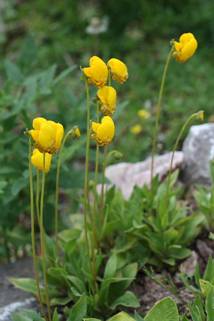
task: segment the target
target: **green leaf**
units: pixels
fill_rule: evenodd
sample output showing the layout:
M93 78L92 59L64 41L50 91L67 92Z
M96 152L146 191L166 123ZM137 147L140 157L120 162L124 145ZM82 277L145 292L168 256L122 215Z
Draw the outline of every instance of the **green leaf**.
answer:
M118 306L121 305L123 306L136 308L140 306L139 302L136 296L133 292L129 291L126 291L123 295L118 298L111 304L111 308L114 309Z
M33 310L22 310L22 311L15 313L12 315L12 320L15 321L45 321L45 319L41 317L38 313ZM55 321L57 321L56 319Z
M206 269L207 270L205 270L203 279L212 283L214 283L214 259L211 257L210 256L207 264Z
M86 316L87 312L87 296L83 295L75 304L71 309L69 315L68 320L66 321L82 321L82 319Z
M108 321L135 321L135 319L130 316L130 315L125 312L121 311L123 312L120 312L115 315L107 320Z
M112 254L109 259L107 263L105 268L104 277L105 279L109 278L114 277L117 269L117 258L116 254Z
M202 293L204 296L207 296L208 292L212 289L214 289L214 285L213 285L208 281L206 281L202 279L200 279L199 282Z
M157 302L153 307L147 314L145 318L145 321L179 321L179 316L177 307L175 302L169 297L163 299L162 300Z
M73 300L72 299L72 298L67 296L65 297L56 297L52 298L50 302L51 306L62 305L62 306L66 305Z
M75 65L73 66L72 66L62 71L54 80L54 85L56 84L68 76L71 72L77 68L77 66Z
M213 321L214 317L214 288L212 288L209 292L207 296L205 305L206 305L207 321Z
M35 295L37 294L37 289L35 280L30 278L9 278L9 280L15 287L27 292L31 293Z
M59 321L59 317L57 311L57 310L55 307L54 313L52 319L52 321Z
M23 81L23 76L21 71L17 65L11 61L6 59L4 65L7 77L9 81L19 84Z

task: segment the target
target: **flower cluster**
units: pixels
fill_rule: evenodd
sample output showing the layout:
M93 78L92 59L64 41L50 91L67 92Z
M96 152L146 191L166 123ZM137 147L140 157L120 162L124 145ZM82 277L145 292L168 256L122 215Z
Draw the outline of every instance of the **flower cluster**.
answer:
M43 171L47 173L51 167L52 154L56 153L60 148L64 134L64 129L62 124L40 117L38 117L33 120L32 128L29 132L34 142L34 149L31 158L32 163L38 170Z
M114 137L115 131L115 126L112 118L111 118L116 109L117 97L117 93L114 87L110 86L111 78L122 85L128 78L128 70L126 65L120 60L115 58L111 58L106 64L102 59L96 56L92 56L89 61L89 66L82 69L83 72L89 83L94 85L98 87L97 93L97 97L100 107L100 109L104 116L101 120L101 123L96 122L92 122L91 131L92 129L92 136L96 141L98 145L103 146L110 144ZM107 81L109 82L107 86Z

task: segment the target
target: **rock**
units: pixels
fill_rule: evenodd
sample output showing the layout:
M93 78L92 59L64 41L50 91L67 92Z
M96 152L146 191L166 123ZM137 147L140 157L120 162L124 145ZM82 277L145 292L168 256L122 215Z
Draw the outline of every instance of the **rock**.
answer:
M2 264L0 267L0 321L11 321L12 319L11 317L14 312L23 309L33 308L36 309L37 305L35 300L31 294L25 292L15 288L10 282L9 279L11 277L33 277L33 266L31 258L25 258L18 260L14 263Z
M151 178L151 173L150 169L151 163L151 158L149 158L144 161L135 163L119 163L115 165L108 166L106 169L105 175L108 180L119 189L120 189L124 197L127 199L130 197L134 187L135 186L143 187L145 184L150 186ZM158 175L160 179L166 176L170 168L170 164L172 153L167 153L160 156L155 156L155 166L154 175ZM174 158L173 165L172 169L174 170L182 166L183 160L183 152L175 152ZM98 191L100 188L98 185Z
M214 253L212 248L210 248L208 244L204 241L200 240L197 240L196 245L198 251L201 257L207 262L209 257L212 256L213 256Z
M34 298L29 298L22 301L17 301L9 304L5 306L0 308L0 321L12 321L12 316L14 313L19 311L23 309L36 309L37 306Z
M190 257L186 259L183 263L180 264L179 268L180 272L184 273L190 277L194 275L195 271L198 261L198 256L196 252L194 251L192 251L192 253Z
M209 124L197 125L191 127L188 135L184 142L183 146L184 162L183 178L186 184L191 184L195 183L200 184L210 184L210 162L214 157L214 124Z

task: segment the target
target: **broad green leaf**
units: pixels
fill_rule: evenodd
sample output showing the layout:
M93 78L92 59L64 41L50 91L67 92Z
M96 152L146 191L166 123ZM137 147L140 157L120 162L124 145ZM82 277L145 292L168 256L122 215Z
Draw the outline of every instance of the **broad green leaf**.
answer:
M214 289L214 285L213 285L208 281L206 281L202 279L200 279L199 282L202 293L204 296L207 296L208 292L212 289Z
M206 298L206 304L207 321L213 321L214 319L214 288L211 288Z
M67 321L82 321L82 319L86 316L87 312L87 298L84 294L74 305L71 309Z
M192 303L190 307L189 310L190 308L190 312L192 320L193 321L204 321L200 312L200 309L198 305L194 302L193 301L193 305Z
M105 279L109 278L114 277L117 269L117 258L116 254L112 254L109 259L107 263L105 268L104 277Z
M112 305L111 303L111 308L114 309L118 306L121 305L123 306L136 308L140 306L139 302L136 296L133 292L129 291L126 291L125 293L114 301Z
M59 321L59 317L57 311L57 309L55 308L52 319L52 321Z
M22 83L23 77L22 73L21 71L17 65L11 61L10 60L6 60L4 64L6 73L7 75L8 80L15 83L20 84L21 81Z
M146 320L144 321L179 321L179 316L177 307L175 302L169 297L163 299L162 300L157 302L150 311L149 311L144 319Z
M211 257L210 256L207 264L206 269L207 270L205 270L203 279L212 283L214 283L214 259Z
M15 287L27 292L31 293L35 295L37 294L37 289L35 280L30 278L9 278L9 280Z
M12 320L15 321L45 321L45 319L40 316L36 311L32 310L22 310L22 311L15 313L12 315Z
M72 301L72 298L67 296L65 297L56 297L52 298L50 302L51 306L55 306L59 305L63 306L68 304L68 303Z
M125 312L121 311L123 312L120 312L115 315L107 320L108 321L135 321L135 319L130 316L130 315Z

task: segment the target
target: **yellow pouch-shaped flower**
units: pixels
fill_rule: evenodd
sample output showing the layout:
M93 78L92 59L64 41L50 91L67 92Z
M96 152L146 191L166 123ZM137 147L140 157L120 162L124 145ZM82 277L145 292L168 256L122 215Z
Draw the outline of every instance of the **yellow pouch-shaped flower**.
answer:
M179 39L179 42L175 41L174 42L174 50L173 55L176 60L180 62L185 62L194 55L195 52L198 46L197 40L196 39L192 33L185 33L181 35Z
M113 121L111 117L107 116L104 116L101 121L101 123L93 122L92 123L92 136L96 141L98 145L103 146L110 144L114 137L115 133L115 126Z
M48 153L45 153L45 157L44 158L44 154L39 151L38 149L34 149L31 158L31 162L35 168L36 167L39 171L44 171L46 174L50 169L52 157L52 155Z
M34 141L36 146L41 152L54 153L60 148L61 144L64 134L64 129L62 125L53 121L47 120L46 119L41 117L38 117L33 120L33 129L29 131L30 134Z
M111 72L111 74L113 79L121 84L123 84L128 78L128 70L126 65L120 60L115 58L111 58L108 62L107 65L109 68Z
M97 96L100 102L101 106L101 111L102 111L104 115L112 115L115 111L116 107L117 93L115 89L113 87L109 86L104 86L97 91Z
M87 78L89 82L97 86L98 87L102 87L106 84L108 77L108 70L107 66L104 61L100 58L96 56L94 56L90 58L89 63L90 66L88 67L82 68L82 70L84 74Z

